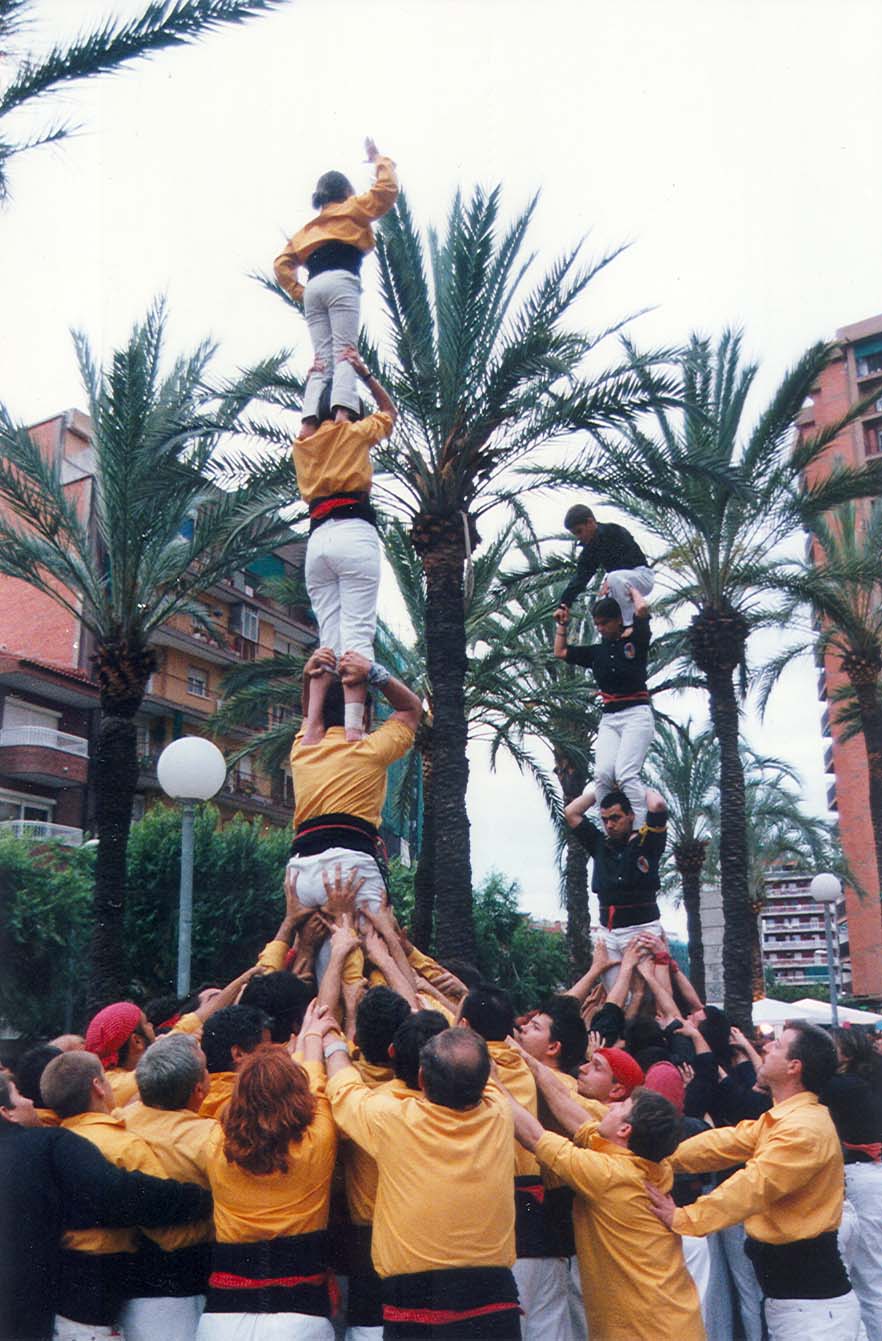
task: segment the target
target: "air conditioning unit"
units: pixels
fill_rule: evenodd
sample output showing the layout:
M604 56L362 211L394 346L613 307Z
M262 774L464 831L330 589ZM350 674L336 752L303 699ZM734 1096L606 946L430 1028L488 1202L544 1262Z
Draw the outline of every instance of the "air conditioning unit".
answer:
M240 604L231 608L231 629L235 632L239 633L242 638L255 643L259 642L259 615L257 610L245 604Z

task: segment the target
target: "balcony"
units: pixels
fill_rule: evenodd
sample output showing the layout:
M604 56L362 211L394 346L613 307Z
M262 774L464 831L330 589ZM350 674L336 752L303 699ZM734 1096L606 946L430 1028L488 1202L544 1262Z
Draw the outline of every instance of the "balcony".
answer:
M67 846L80 846L83 841L83 829L51 823L47 821L31 820L8 820L0 822L0 834L9 834L17 838L37 843L55 841Z
M64 733L49 727L30 725L17 725L0 728L0 774L7 778L24 780L53 787L85 784L88 772L88 741L84 738Z

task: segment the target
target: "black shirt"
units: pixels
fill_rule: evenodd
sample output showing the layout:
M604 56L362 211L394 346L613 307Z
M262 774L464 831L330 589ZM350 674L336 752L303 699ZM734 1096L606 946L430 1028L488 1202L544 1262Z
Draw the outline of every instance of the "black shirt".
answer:
M601 920L607 929L618 929L656 920L660 917L656 896L660 886L659 865L667 840L667 810L648 813L646 825L622 844L613 843L593 824L583 816L574 833L593 858L592 889L599 897Z
M566 650L567 662L591 669L601 694L604 714L614 713L636 706L649 703L650 695L647 686L647 665L650 640L650 619L648 615L640 616L635 615L630 633L626 636L585 645L568 646Z
M627 528L615 523L598 523L595 535L589 543L583 546L577 561L576 575L567 586L561 596L559 603L569 607L577 596L584 591L595 573L601 568L605 573L647 566L647 558Z

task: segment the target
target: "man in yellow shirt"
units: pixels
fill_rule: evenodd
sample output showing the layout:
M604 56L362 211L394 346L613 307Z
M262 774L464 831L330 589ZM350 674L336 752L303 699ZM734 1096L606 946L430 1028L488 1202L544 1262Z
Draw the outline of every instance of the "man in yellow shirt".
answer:
M237 1004L223 1008L213 1016L206 1026L202 1040L209 1076L209 1088L198 1112L201 1117L220 1118L231 1097L236 1073L244 1058L262 1043L270 1043L270 1021L263 1012L253 1007Z
M672 1341L705 1341L697 1291L687 1271L679 1241L659 1234L646 1191L647 1182L667 1191L674 1181L669 1158L679 1140L679 1117L667 1099L641 1088L631 1096L611 1105L599 1122L583 1122L584 1112L575 1101L562 1094L557 1103L559 1120L565 1118L573 1139L546 1131L528 1111L513 1103L516 1138L535 1154L541 1165L564 1180L576 1193L574 1215L577 1253L585 1288L585 1307L589 1335L599 1341Z
M81 1335L80 1326L91 1325L96 1336L112 1336L122 1302L138 1291L136 1229L69 1230L63 1237L55 1337L62 1341ZM107 1160L121 1168L164 1178L163 1167L147 1142L127 1130L123 1119L113 1112L113 1092L99 1059L88 1051L64 1053L49 1064L40 1083L47 1103L60 1116L62 1128L77 1133L97 1147Z
M420 1055L420 1095L393 1097L367 1087L352 1064L332 1017L322 1018L329 1098L340 1129L376 1159L379 1174L372 1247L373 1262L383 1281L384 1336L390 1341L400 1338L463 1336L465 1327L488 1341L520 1341L517 1289L510 1269L515 1259L512 1124L507 1098L489 1080L490 1060L485 1043L468 1029L446 1029L423 1046Z
M702 1236L744 1221L747 1234L746 1248L765 1298L765 1315L770 1341L854 1341L861 1327L860 1310L838 1250L837 1237L844 1196L844 1168L840 1142L828 1110L817 1097L836 1071L837 1059L833 1042L824 1031L803 1021L790 1021L779 1038L768 1042L757 1080L770 1090L774 1105L757 1120L702 1132L681 1144L671 1164L677 1172L700 1173L746 1164L708 1195L678 1209L670 1198L650 1188L650 1195L659 1219L676 1234Z
M206 1146L217 1125L214 1119L198 1117L199 1108L208 1093L209 1082L204 1053L193 1035L172 1033L154 1042L141 1057L135 1072L140 1098L125 1109L126 1130L147 1141L166 1177L194 1183L207 1189ZM211 1219L189 1226L161 1231L143 1242L139 1255L137 1292L123 1307L122 1322L126 1341L152 1341L156 1338L173 1337L175 1341L194 1341L207 1286L213 1228Z

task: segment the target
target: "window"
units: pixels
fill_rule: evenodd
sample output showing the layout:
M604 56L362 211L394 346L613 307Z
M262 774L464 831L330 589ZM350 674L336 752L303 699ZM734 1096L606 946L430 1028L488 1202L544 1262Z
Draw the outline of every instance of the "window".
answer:
M877 456L882 454L882 426L866 426L864 435L865 441L865 454L868 456Z
M52 822L53 802L46 800L12 792L0 791L0 821L30 820Z
M191 667L188 668L187 679L187 692L192 695L204 698L208 696L208 679L207 672L201 668Z
M34 726L57 730L61 712L45 708L10 697L6 697L3 708L3 727Z
M242 637L256 643L259 642L259 616L256 610L246 606L242 606L240 610L240 630Z
M882 371L882 351L876 352L857 358L857 372L859 377L866 377Z

